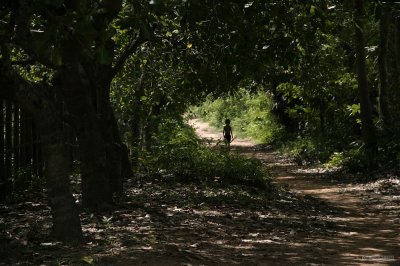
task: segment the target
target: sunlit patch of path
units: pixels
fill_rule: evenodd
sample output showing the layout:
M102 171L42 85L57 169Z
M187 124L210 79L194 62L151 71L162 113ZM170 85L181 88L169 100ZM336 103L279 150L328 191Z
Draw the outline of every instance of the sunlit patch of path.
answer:
M374 197L364 193L361 185L356 183L349 177L334 172L330 173L325 169L308 166L299 166L289 161L276 152L264 148L259 149L250 140L235 139L231 148L245 155L255 157L263 161L272 173L274 183L288 187L292 190L305 195L310 195L320 199L342 210L329 218L336 223L339 228L335 235L317 235L304 238L298 233L298 237L294 237L290 243L285 243L281 248L281 254L277 257L275 252L265 255L265 259L258 260L256 265L269 265L272 261L281 265L295 265L299 263L307 265L400 265L400 227L399 206L398 202L393 206L385 206L384 198ZM222 134L210 128L208 124L195 119L189 122L196 130L197 134L201 137L216 141L222 138Z
M189 120L189 125L190 125L194 128L195 128L197 134L202 138L208 140L209 144L214 144L218 142L223 140L222 129L222 127L220 132L219 132L215 129L210 127L208 123L204 122L199 119L193 119ZM250 147L254 146L254 143L247 139L243 139L235 137L234 137L234 138L231 144L232 147ZM233 131L234 135L235 136L235 132L234 133Z

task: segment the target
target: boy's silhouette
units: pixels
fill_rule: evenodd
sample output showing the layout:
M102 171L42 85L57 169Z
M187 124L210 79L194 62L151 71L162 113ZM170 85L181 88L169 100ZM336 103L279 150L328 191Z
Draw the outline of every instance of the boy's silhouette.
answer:
M228 147L229 147L233 137L232 129L230 125L230 119L226 119L225 121L225 125L223 129L223 136L226 143Z

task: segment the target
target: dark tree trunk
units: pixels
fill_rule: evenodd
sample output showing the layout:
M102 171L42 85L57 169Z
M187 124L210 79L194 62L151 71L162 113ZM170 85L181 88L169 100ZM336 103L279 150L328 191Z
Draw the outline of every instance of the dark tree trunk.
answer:
M380 120L382 121L384 132L390 131L391 123L391 116L388 105L388 97L387 92L388 88L387 71L387 55L388 47L389 15L383 10L380 20L380 31L379 54L378 60L379 70L379 80L380 78L379 95L378 99L379 101L379 108Z
M147 120L144 127L144 135L145 147L146 151L150 151L152 147L152 143L153 129L153 123L151 115Z
M135 97L133 106L134 113L133 111L132 116L130 119L130 124L132 137L131 140L131 157L132 167L136 170L138 166L138 161L139 151L142 147L141 146L141 141L143 118L143 108L141 103L141 99L144 94L144 81L145 75L143 71L136 88L134 97Z
M26 111L22 111L21 114L21 123L20 121L21 128L21 133L20 131L21 138L21 148L20 152L21 154L21 158L20 163L21 161L21 166L24 170L24 177L27 181L32 175L32 140L32 119L30 114Z
M6 181L5 176L5 156L4 152L5 148L4 137L4 121L5 123L4 116L4 102L1 98L0 101L0 200L4 200L6 195L5 182Z
M115 193L120 196L123 194L123 180L131 176L132 171L129 159L128 149L127 149L120 136L117 122L110 104L109 100L105 103L107 106L106 114L107 119L103 121L103 125L108 125L109 131L110 131L105 138L107 144L106 148L109 156L108 164L108 168L110 171L110 181L112 193Z
M37 139L37 174L40 177L44 177L44 168L43 153L42 149L41 140L40 134L38 134Z
M276 116L279 123L284 126L287 131L293 133L298 133L298 123L288 115L287 110L290 107L284 97L282 93L278 92L277 87L279 85L277 82L273 82L271 91L273 95L274 104L275 104L273 108L272 113Z
M123 180L131 176L132 172L130 163L128 150L121 138L117 122L114 115L110 101L110 93L112 77L112 69L111 65L102 65L95 70L90 77L91 81L90 85L96 113L98 118L97 122L101 130L101 136L104 142L107 156L107 171L111 192L114 195L121 196L123 193ZM109 50L110 54L112 54L114 50Z
M39 157L40 143L38 135L36 123L33 123L32 126L32 137L33 143L32 165L32 172L33 176L40 176L39 173L39 169L40 165L39 161Z
M370 167L375 167L375 160L377 152L377 143L375 129L373 122L372 112L372 108L369 95L365 57L365 49L363 27L362 21L364 16L364 5L363 0L355 0L355 35L356 55L358 82L359 93L361 114L360 115L363 140L365 145L365 150L368 161Z
M396 79L399 87L400 85L400 17L397 17L395 20L395 53L396 71Z
M32 178L33 159L34 145L34 138L33 129L34 131L33 125L34 123L32 115L28 114L27 125L28 132L27 138L28 136L28 145L26 146L28 159L27 162L28 166L28 170L27 174L28 178Z
M16 105L14 105L14 113L13 117L14 117L13 123L14 127L13 128L14 132L13 141L14 161L14 172L16 173L19 171L20 167L20 161L19 163L20 155L20 110L18 106Z
M45 173L53 222L52 234L56 239L68 242L73 241L78 241L82 240L82 234L78 211L75 204L75 200L71 192L69 177L68 151L64 141L64 136L59 120L51 117L55 115L49 114L46 118L39 122L43 152L45 160Z
M10 101L6 101L6 109L5 130L5 173L6 185L8 191L10 189L12 174L12 105Z
M89 125L90 121L86 126L86 128L80 129L78 135L80 150L80 156L82 164L81 168L82 184L82 200L83 206L92 210L98 210L103 208L112 203L112 194L109 185L109 178L107 170L107 156L103 140L100 135L101 134L94 124Z
M80 152L82 185L82 202L84 207L93 210L98 210L112 203L112 194L110 188L106 144L103 139L103 134L102 129L99 124L99 118L96 114L89 85L81 76L78 70L81 66L67 66L62 72L60 76L60 87L66 106L74 124L77 133Z
M26 122L25 124L26 116L26 111L25 111L22 109L21 108L20 115L20 158L19 158L21 169L25 170L26 166L26 160L27 162L26 155L26 151L25 147L27 139L26 138Z
M325 102L321 101L319 105L319 109L320 123L320 131L321 135L324 135L326 131L326 118L327 104Z

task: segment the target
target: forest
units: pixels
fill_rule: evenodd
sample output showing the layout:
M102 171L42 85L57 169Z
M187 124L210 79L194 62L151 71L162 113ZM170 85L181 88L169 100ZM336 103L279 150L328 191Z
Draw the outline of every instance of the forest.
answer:
M366 0L281 0L225 1L203 0L0 0L0 265L363 265L368 264L399 265L400 191L400 66L400 1ZM225 131L227 126L232 132L226 140Z

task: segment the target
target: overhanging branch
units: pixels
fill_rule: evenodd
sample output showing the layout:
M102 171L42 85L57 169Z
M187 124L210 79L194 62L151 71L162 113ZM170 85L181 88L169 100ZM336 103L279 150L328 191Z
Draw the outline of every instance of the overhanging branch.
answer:
M46 90L44 85L32 83L26 80L17 73L7 64L3 61L0 60L0 69L1 73L0 78L0 99L10 100L17 103L26 110L30 111L34 116L41 113L46 96L47 88Z
M139 36L126 47L124 51L118 59L115 65L112 70L112 74L111 76L113 77L121 70L124 65L126 61L132 54L136 52L137 48L142 44L146 42L146 40L143 35L142 32L143 31L140 31Z

